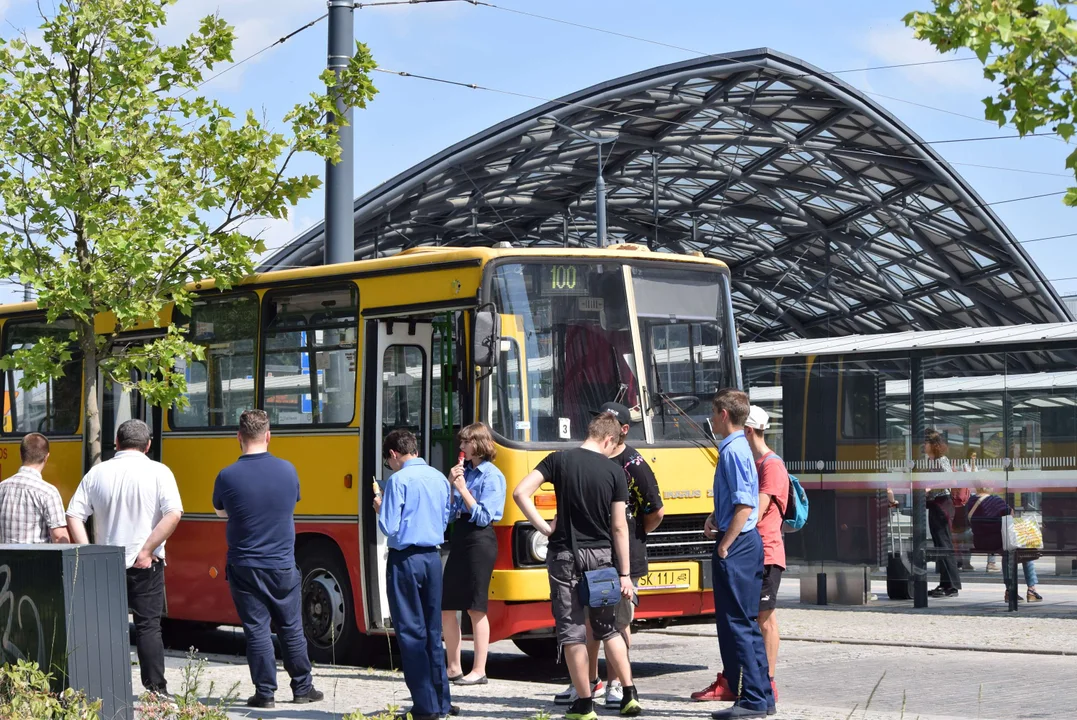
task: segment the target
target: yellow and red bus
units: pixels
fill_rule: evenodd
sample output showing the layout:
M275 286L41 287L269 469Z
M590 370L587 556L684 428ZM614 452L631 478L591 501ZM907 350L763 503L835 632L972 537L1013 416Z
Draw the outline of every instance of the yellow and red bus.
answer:
M224 575L225 523L214 514L210 497L217 471L237 458L236 424L243 409L260 406L269 413L273 429L272 452L296 464L303 496L296 510L297 560L303 575L303 618L312 656L317 661L356 661L371 644L364 637L392 632L383 578L387 549L372 512L373 480L382 478L381 439L391 428L406 427L415 432L430 463L446 472L456 457L453 436L460 426L480 419L492 426L499 445L497 463L512 486L551 451L580 443L593 412L613 399L633 407L637 420L629 440L653 466L665 497L666 520L650 538L651 571L642 583L641 618L669 618L713 612L703 519L711 507L710 491L716 452L705 428L715 388L741 384L728 269L720 262L699 256L651 253L631 245L600 250L493 248L417 248L386 258L260 274L223 293L202 282L189 318L166 308L159 324L179 324L205 351L205 360L186 363L187 403L184 408L156 409L120 384L100 384L105 457L111 457L114 429L127 418L144 418L153 430L152 454L174 470L187 513L169 543L166 594L168 623L238 624ZM0 478L17 471L19 436L37 430L51 437L54 451L45 475L68 499L87 467L82 431L81 365L76 357L63 377L26 392L18 387L20 372L3 372L4 419L0 434ZM490 590L492 639L512 639L528 653L546 653L553 647L544 542L510 501L497 528L499 551ZM49 333L67 333L63 323L47 324L33 303L0 307L0 347L5 355ZM149 325L121 336L118 349L150 341L164 330ZM553 492L546 487L535 498L540 509L553 516Z

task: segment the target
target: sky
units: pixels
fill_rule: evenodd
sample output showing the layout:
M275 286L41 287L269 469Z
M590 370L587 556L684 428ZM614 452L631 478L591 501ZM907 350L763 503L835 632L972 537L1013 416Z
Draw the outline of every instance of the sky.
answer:
M498 122L544 102L603 81L656 66L704 55L765 47L791 55L839 76L877 101L926 141L953 140L1015 134L983 119L982 99L993 92L977 60L891 69L884 66L940 59L929 45L915 40L900 20L905 13L930 3L881 0L772 0L750 3L716 0L493 0L494 8L454 2L364 8L355 12L356 38L368 44L379 67L479 85L504 92L469 89L382 73L373 76L380 94L355 117L355 191L356 197L439 151ZM987 203L1061 191L1076 183L1063 164L1071 148L1056 137L948 142L934 147ZM327 23L323 21L236 67L202 88L241 114L251 107L277 119L319 87L318 76L326 62ZM235 59L240 61L325 13L325 0L178 0L161 35L164 41L179 42L205 14L218 13L237 28ZM1065 208L1059 196L997 204L994 209L1061 294L1077 294L1077 237L1039 240L1076 231L1077 209ZM263 232L268 246L278 247L324 217L324 196L319 192L299 204L287 220L267 223ZM0 36L37 26L37 7L33 0L0 0ZM324 174L324 162L305 157L295 169ZM0 302L21 298L10 285L0 285ZM552 22L511 11L533 12L565 22Z

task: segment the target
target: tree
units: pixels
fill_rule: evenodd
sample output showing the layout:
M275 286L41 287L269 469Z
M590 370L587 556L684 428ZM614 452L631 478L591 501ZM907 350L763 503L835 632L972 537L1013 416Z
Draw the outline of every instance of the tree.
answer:
M998 94L984 99L985 117L1003 126L1011 122L1022 137L1046 126L1067 141L1073 136L1077 114L1077 90L1074 86L1077 55L1077 22L1069 13L1077 0L935 0L933 12L910 12L903 21L913 29L917 38L928 41L942 54L962 47L972 50L983 65L986 78L1001 85ZM1077 187L1070 187L1064 198L1066 205L1077 206ZM1077 150L1066 158L1066 166L1077 175Z
M69 317L75 331L47 337L2 359L3 368L22 370L21 386L25 391L62 374L64 364L80 356L85 379L85 426L93 464L101 458L101 427L97 397L98 377L136 387L150 402L166 407L184 401L185 381L176 360L203 357L203 351L174 326L149 345L125 344L119 334L142 325L161 326L160 313L170 303L187 312L193 299L187 283L210 278L223 290L253 272L253 257L266 248L244 228L253 219L286 217L288 209L320 187L318 176L288 172L295 155L309 152L338 162L337 124L326 121L338 101L361 109L376 92L368 76L374 65L366 46L358 43L355 57L338 77L328 71L321 76L327 92L313 94L282 118L288 132L276 132L250 110L241 121L225 105L197 94L215 66L232 61L234 30L218 16L208 16L181 45L165 46L156 37L174 0L68 0L43 19L41 45L24 37L0 42L0 276L16 276L33 287L50 323ZM131 370L141 371L142 381L130 382Z

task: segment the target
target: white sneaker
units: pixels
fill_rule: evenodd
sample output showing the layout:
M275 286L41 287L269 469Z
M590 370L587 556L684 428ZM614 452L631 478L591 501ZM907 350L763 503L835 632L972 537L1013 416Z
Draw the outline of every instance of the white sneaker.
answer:
M562 692L555 695L554 701L555 705L570 705L580 698L574 686L570 684L568 688ZM606 693L605 683L600 679L592 682L592 699L595 700L601 699Z
M608 685L605 697L605 706L608 708L619 708L623 698L623 688L621 682L617 680L613 680Z

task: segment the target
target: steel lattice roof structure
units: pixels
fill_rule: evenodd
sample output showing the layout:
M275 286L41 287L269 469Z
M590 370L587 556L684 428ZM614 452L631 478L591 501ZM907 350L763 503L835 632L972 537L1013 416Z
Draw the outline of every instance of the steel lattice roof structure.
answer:
M420 245L464 246L510 242L517 246L596 246L595 202L596 154L594 143L539 119L545 116L583 132L617 139L603 148L610 242L647 243L655 252L699 252L725 261L732 271L736 317L743 341L1054 322L1072 319L1065 305L1022 247L973 189L930 147L882 107L841 80L794 58L764 48L667 65L602 83L522 113L450 147L359 197L354 204L355 258L382 256ZM319 224L264 261L262 269L322 263L323 227Z

